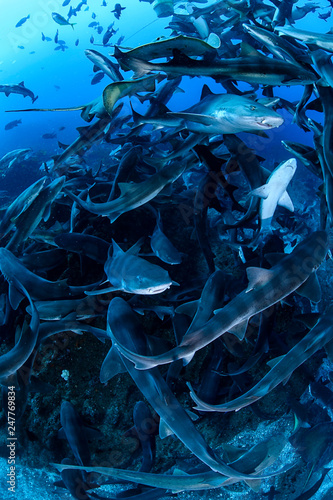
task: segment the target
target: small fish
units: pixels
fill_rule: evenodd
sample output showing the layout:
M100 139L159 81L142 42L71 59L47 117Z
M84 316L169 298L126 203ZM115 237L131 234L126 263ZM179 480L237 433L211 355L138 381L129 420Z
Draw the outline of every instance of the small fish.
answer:
M90 38L90 43L93 44L94 42L94 38L92 35Z
M98 25L99 23L95 21L91 22L88 26L89 27L94 27Z
M113 11L110 12L113 12L115 17L119 20L121 13L122 10L126 9L126 7L122 7L119 3L116 3Z
M19 44L18 48L23 49L24 49L24 46L20 45Z
M27 16L22 18L15 26L15 27L19 27L23 25L30 17L30 15Z
M122 37L121 35L116 43L116 45L121 45L121 44L124 40L125 36L123 34Z
M15 120L10 122L6 124L4 128L5 130L9 130L13 128L18 126L18 125L22 123L22 121L20 118L19 120Z
M42 135L42 138L45 139L51 139L56 138L56 134L57 136L56 132L52 133L46 133Z
M55 12L52 12L52 17L55 22L60 25L70 25L74 30L74 25L77 23L69 23L64 17L59 14Z
M49 37L45 36L43 32L41 33L42 37L42 41L50 41L53 40Z
M101 26L97 26L96 29L99 35L100 34L103 32L104 28Z
M93 85L97 84L104 78L105 74L102 70L101 72L96 73L96 74L93 78L91 82L91 85Z
M95 19L96 17L96 15L93 11L91 18L92 16L92 19Z
M108 28L103 37L103 38L102 42L104 46L105 45L109 42L110 38L119 30L115 30L111 27L112 28L108 27Z
M331 15L331 11L327 11L329 12L323 13L324 14L318 13L318 15L319 19L321 19L325 21L327 21L327 20Z
M61 131L65 130L66 127L65 126L61 126L60 128L59 126L59 131Z
M64 3L63 1L62 6L67 6L70 2L72 0L64 0Z
M103 0L102 4L100 5L103 6L107 6L107 4L105 0Z
M78 46L79 44L79 40L78 38L75 42L75 46Z
M59 34L58 29L57 31L54 38L54 42L57 43L58 43L58 38Z

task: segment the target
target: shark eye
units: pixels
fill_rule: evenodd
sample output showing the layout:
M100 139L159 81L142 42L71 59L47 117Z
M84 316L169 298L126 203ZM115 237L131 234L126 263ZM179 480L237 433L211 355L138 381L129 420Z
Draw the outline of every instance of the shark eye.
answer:
M250 109L252 111L256 109L256 106L252 105L251 104Z

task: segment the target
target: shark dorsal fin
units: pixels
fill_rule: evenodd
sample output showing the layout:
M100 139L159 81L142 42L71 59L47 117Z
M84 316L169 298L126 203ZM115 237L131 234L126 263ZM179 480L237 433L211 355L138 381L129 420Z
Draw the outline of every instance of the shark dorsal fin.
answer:
M267 364L269 367L271 369L279 363L285 356L286 355L282 355L280 356L279 356L268 361Z
M241 45L241 57L255 57L266 58L263 54L259 53L256 49L246 42L242 42Z
M85 135L86 132L89 127L84 126L82 127L80 126L75 129L79 132L80 136Z
M21 81L18 85L22 87L26 86L25 85L23 80L22 83Z
M253 267L249 267L246 269L247 277L249 282L248 287L246 291L247 293L256 288L264 283L268 282L271 278L273 274L273 272L264 268Z
M193 59L189 58L188 56L184 54L178 49L174 49L173 51L173 55L172 64L183 65L189 66L190 65L193 63Z
M142 237L133 245L127 250L126 254L131 255L137 255L139 252L144 242L144 237Z
M118 255L121 255L125 253L116 242L112 239L112 245L113 251L112 256L113 258Z
M207 84L204 84L202 88L202 90L200 100L201 100L210 95L215 95L210 89Z

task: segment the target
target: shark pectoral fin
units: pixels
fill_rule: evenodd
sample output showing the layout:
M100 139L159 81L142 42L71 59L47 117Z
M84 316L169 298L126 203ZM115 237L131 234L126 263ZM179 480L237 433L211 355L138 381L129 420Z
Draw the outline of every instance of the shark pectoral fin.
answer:
M243 340L245 336L248 323L248 319L245 320L239 323L230 329L228 331L236 336L239 340Z
M265 254L265 258L272 267L276 265L286 256L284 253L277 252L275 253L269 253Z
M189 354L191 355L185 356L181 359L183 359L183 366L185 366L190 363L191 359L192 360L194 356L194 354Z
M198 415L191 411L187 409L185 410L187 414L191 419L193 421L197 421L200 417Z
M296 293L302 296L307 298L313 302L318 303L321 299L321 290L316 273L314 271L309 277L296 291Z
M113 250L112 254L112 258L114 258L119 255L121 255L125 253L116 242L112 239L112 246ZM110 245L109 252L110 253L111 246Z
M195 300L193 301L187 302L183 304L182 304L175 309L175 312L179 314L184 314L193 318L196 312L200 301L199 300Z
M133 189L136 189L136 183L127 183L119 182L118 184L121 194L120 196L124 196L133 192Z
M279 356L273 359L269 360L266 364L271 368L272 368L277 364L283 359L285 355L280 355L282 356Z
M264 283L267 283L272 277L274 273L270 270L263 268L252 267L248 267L246 270L248 281L249 281L246 293L250 292L251 290Z
M259 492L261 485L262 481L259 479L255 479L251 480L245 480L244 482L255 492Z
M137 255L139 252L144 242L144 237L141 237L134 245L127 250L126 254L129 255Z
M159 428L159 435L160 439L164 439L169 436L174 435L173 431L170 428L162 418L160 419Z
M51 213L51 203L50 203L45 207L42 218L44 222L47 222L49 220Z
M17 290L17 289L13 284L9 284L9 300L11 307L15 310L16 310L21 302L25 297L21 292Z
M266 199L267 198L268 198L270 191L270 186L267 184L265 184L261 186L251 191L250 190L249 196L255 196Z
M107 382L116 375L126 372L126 369L124 365L118 350L116 347L112 346L104 360L101 367L100 374L100 380L102 384Z
M292 212L294 212L294 206L292 201L287 191L285 191L278 201L278 205Z

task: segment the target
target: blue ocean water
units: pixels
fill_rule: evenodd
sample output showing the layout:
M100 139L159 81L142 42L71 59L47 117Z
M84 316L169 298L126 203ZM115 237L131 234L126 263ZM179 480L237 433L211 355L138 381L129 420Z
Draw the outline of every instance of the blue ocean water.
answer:
M206 171L197 159L190 170L182 175L174 191L163 191L157 201L152 198L152 209L140 211L147 199L113 221L111 215L79 209L79 216L72 210L73 198L65 195L69 191L85 200L87 186L96 204L106 201L105 195L126 152L137 146L139 166L121 182L141 182L156 174L148 159L172 153L189 135L162 126L156 132L150 125L137 134L132 119L119 132L118 141L96 141L75 164L77 171L67 162L54 168L51 163L78 138L77 128L90 125L80 117L80 111L18 111L30 108L76 108L99 98L111 80L106 74L96 85L91 83L95 75L92 62L85 56L85 49L95 49L114 62L114 45L124 51L183 33L202 39L189 14L191 7L200 19L199 10L212 6L203 18L210 31L236 46L244 38L241 22L269 27L273 19L251 16L260 2L169 2L170 15L160 16L159 1L124 0L120 15L114 16L115 3L105 0L67 1L52 0L1 2L0 31L0 86L23 83L38 99L0 92L0 158L16 149L30 149L27 155L1 171L1 221L10 203L36 180L46 175L46 184L64 175L68 186L51 205L51 218L47 206L38 226L17 247L9 242L21 224L30 224L24 217L10 219L13 225L9 234L1 235L1 247L8 247L17 258L56 248L55 237L71 231L70 220L74 219L74 232L101 238L109 248L113 239L126 251L142 236L146 239L139 256L151 258L150 242L155 226L156 210L160 211L165 233L183 255L180 266L157 260L156 252L151 261L161 266L180 286L179 300L176 285L164 294L143 299L133 310L159 306L174 307L199 299L210 274L195 232L192 202ZM80 417L72 424L71 436L79 428L79 439L88 432L83 424L99 429L104 438L89 441L90 465L140 470L143 445L138 446L136 432L128 433L133 424L132 414L136 403L142 399L152 404L149 422L159 423L158 411L137 383L137 387L124 372L105 383L100 382L100 369L111 345L108 338L103 344L90 333L77 334L78 326L73 334L65 335L40 348L33 374L37 381L23 405L18 393L18 412L24 411L15 428L15 489L9 490L8 413L2 411L1 499L35 499L98 498L124 498L123 491L141 482L109 481L97 474L89 484L91 492L69 492L52 465L69 456L72 464L82 465L71 445L58 439L62 403L69 400ZM332 460L332 399L321 392L322 387L332 392L332 364L329 351L318 350L304 368L286 375L287 383L268 396L265 405L232 413L200 412L197 427L221 461L232 463L241 453L222 448L228 443L245 450L278 434L287 443L281 454L274 449L271 453L278 461L262 480L235 481L222 488L202 488L201 492L172 487L168 491L136 490L131 498L222 498L333 499L331 474L325 469ZM298 160L296 172L288 187L295 213L279 207L273 222L274 239L249 246L245 242L256 233L256 221L240 229L236 237L222 227L233 222L225 214L237 212L229 199L219 196L220 210L209 207L205 236L213 248L216 269L228 273L225 298L212 314L247 287L246 267L269 267L263 256L269 252L290 252L312 232L331 228L330 174L324 175L324 182ZM244 380L229 377L223 388L224 373L239 369L258 347L259 319L256 315L244 344L230 334L219 361L211 371L221 377L213 398L215 403L232 399L259 381L267 370L266 361L286 354L305 334L295 317L300 314L325 313L332 300L330 259L318 271L322 293L320 301L295 296L278 298L273 325L264 326L267 344ZM270 172L292 156L280 142L290 141L314 148L313 131L301 129L286 106L276 108L285 123L266 131L266 136L241 132L236 134ZM100 260L81 241L73 250L65 246L60 264L39 269L30 263L31 271L52 282L69 279L70 286L104 282L103 263L113 251ZM157 434L153 474L191 474L211 471L184 445L174 436L161 441ZM199 103L204 84L215 94L225 94L226 86L210 77L184 75L180 84L181 92L175 92L167 103L168 111L181 112ZM184 408L193 409L186 382L197 390L215 355L210 345L176 376L172 389ZM28 299L15 309L7 288L7 273L2 270L1 348L2 355L14 346L15 328L24 324ZM221 144L220 152L213 152L223 163L223 170L231 185L235 184L235 199L247 208L251 190L238 169L227 171L231 156L223 144L221 134L213 133L199 142L206 147ZM330 1L314 2L312 11L292 25L297 29L326 34L332 26ZM174 320L162 319L149 312L144 316L143 325L163 353L174 347ZM129 292L122 281L122 287L107 295L98 315L87 323L106 332L106 308L113 297L142 299L143 292ZM295 106L301 100L305 85L273 85L273 94ZM121 118L135 111L144 116L150 105L134 96L122 98ZM236 76L230 79L241 92L252 91L250 98L265 98L264 86L238 81ZM308 109L305 115L323 126L324 112ZM57 13L74 26L56 23L51 13ZM245 474L255 473L251 460L247 466L238 466ZM269 458L255 451L254 458L271 466ZM102 41L108 26L115 31L107 44ZM35 293L34 302L57 299ZM267 1L262 4L273 9L285 3ZM295 434L295 429L315 429L313 434ZM168 405L166 394L157 386L162 402ZM235 20L224 28L218 25L234 16ZM300 9L310 2L295 2L293 8ZM184 165L191 157L189 151L180 158ZM260 52L269 53L256 42L252 43ZM134 74L121 70L124 77L129 80ZM83 319L70 313L67 321ZM316 88L312 90L312 101L319 96ZM3 389L3 407L9 404ZM302 51L308 52L308 46L299 42ZM9 384L7 377L1 378L3 387ZM68 17L69 10L77 8L77 12ZM313 493L301 494L312 486ZM285 467L276 477L273 471ZM122 273L131 266L126 261ZM83 290L78 300L86 299ZM166 377L165 364L160 371ZM86 476L79 477L87 485ZM41 325L48 321L41 316Z

